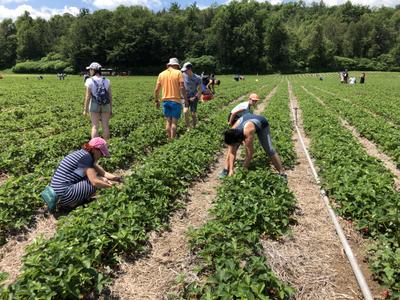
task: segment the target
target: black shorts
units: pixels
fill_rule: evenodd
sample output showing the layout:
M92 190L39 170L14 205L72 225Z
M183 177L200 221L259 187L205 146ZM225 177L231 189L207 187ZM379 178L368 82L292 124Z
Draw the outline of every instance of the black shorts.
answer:
M233 120L233 124L237 122L236 121L241 117L239 115L235 115L234 119ZM232 113L229 113L228 117L227 121L228 119L228 123L230 120L230 116L231 118Z
M184 106L185 108L190 107L190 111L193 113L197 112L197 108L198 102L199 100L197 96L194 100L190 101L189 98L186 102L185 100L185 104Z

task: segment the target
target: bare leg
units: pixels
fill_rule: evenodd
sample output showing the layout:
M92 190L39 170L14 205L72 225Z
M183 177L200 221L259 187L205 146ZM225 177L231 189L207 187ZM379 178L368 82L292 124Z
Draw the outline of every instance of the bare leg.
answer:
M103 133L103 138L107 141L109 140L110 136L109 124L110 114L109 112L105 112L101 114L101 118Z
M101 116L101 114L100 113L96 113L92 112L91 115L92 128L91 129L91 138L94 138L99 136L99 124Z
M197 115L194 111L192 114L192 124L193 128L196 127L197 121Z
M170 139L171 139L171 122L172 122L171 118L166 118L166 130L167 138Z
M171 139L175 139L176 135L177 125L177 119L173 118L171 118L170 133L170 135Z
M183 111L184 113L185 123L187 128L190 128L189 112L189 107L184 107Z
M271 156L270 157L271 161L273 165L279 173L283 173L284 171L281 161L281 160L277 153L276 153Z

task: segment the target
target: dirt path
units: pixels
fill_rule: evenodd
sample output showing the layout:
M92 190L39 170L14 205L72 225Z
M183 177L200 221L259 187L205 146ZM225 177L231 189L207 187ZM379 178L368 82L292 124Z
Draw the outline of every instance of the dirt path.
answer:
M25 253L26 247L34 241L37 237L42 236L46 239L50 239L56 233L57 225L57 221L55 217L46 213L44 208L40 208L35 215L32 223L33 225L25 233L10 237L5 245L0 247L0 272L4 272L8 273L8 278L2 283L5 285L9 285L18 277L22 263L21 259ZM124 170L120 169L115 171L116 174L122 176L128 176L132 173L131 169ZM231 103L242 101L247 95L243 95L232 101ZM0 178L0 184L1 182L1 176Z
M34 241L38 236L42 236L43 238L48 239L54 235L56 226L56 222L55 218L51 215L45 214L47 215L38 215L36 221L35 219L36 226L26 233L20 236L14 237L5 244L0 250L0 272L4 272L8 273L8 278L2 283L6 285L13 283L19 274L22 264L21 259L25 252L26 247Z
M192 270L192 263L194 259L191 255L189 248L187 237L187 231L190 227L197 228L204 224L208 219L208 211L212 206L212 202L217 194L217 187L222 183L218 178L218 174L224 167L226 153L226 149L218 155L217 160L211 170L203 180L196 183L189 189L189 196L188 203L185 210L175 213L170 222L170 231L164 232L159 236L153 235L150 241L152 246L152 250L149 257L132 263L125 261L121 267L121 272L110 288L110 295L104 295L104 299L166 299L166 294L175 292L175 281L178 275L184 273L186 277L191 281L196 279L195 274ZM264 110L269 101L276 92L276 86L269 94L262 103L257 106L256 113Z
M280 278L295 287L297 291L294 299L362 299L362 295L359 289L353 272L348 262L334 228L319 193L319 188L316 184L297 135L293 133L293 138L299 163L293 170L288 172L288 184L298 200L299 209L296 214L297 223L292 229L292 234L278 241L262 240L266 255L273 269ZM307 148L309 147L309 140L305 135L302 122L302 112L298 108L298 125ZM299 107L297 101L289 84L289 95L294 107ZM358 248L355 254L361 264L365 275L369 278L369 273L365 274L366 265L362 263L362 256L357 256L360 252ZM379 294L379 288L369 279L368 283L374 294ZM348 226L345 231L356 236L352 229Z
M0 186L6 181L7 181L9 177L8 175L4 173L0 173Z
M397 168L395 163L391 159L391 158L378 149L378 148L374 143L367 139L361 136L359 132L344 119L338 116L342 126L349 130L356 139L361 143L368 155L376 158L382 161L387 169L393 173L395 177L394 180L396 189L400 191L400 170ZM303 85L302 89L312 96L322 105L329 109L324 101L314 94L306 89Z

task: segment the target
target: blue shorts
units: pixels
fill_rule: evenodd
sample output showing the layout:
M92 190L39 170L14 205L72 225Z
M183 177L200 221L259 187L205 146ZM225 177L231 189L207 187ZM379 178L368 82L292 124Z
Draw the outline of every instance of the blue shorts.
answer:
M182 105L181 104L174 101L168 100L164 100L163 103L163 113L164 117L169 118L174 118L178 120L181 116Z

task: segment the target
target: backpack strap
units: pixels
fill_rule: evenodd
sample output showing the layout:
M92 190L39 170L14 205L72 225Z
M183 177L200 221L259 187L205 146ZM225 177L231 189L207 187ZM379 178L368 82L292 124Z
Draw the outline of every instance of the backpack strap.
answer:
M95 86L96 90L98 89L98 83L96 82L97 81L92 79L92 81ZM95 96L92 91L91 89L91 92L92 96Z

